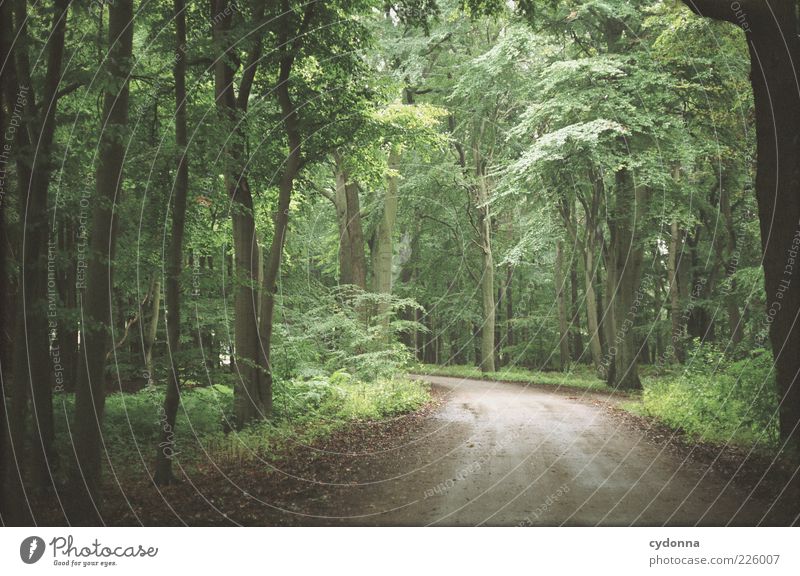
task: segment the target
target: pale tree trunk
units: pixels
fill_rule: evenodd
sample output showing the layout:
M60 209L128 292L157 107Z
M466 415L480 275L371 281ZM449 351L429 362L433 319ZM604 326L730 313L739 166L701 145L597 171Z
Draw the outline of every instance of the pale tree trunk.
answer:
M555 283L559 325L559 333L560 337L559 344L560 357L559 358L561 371L568 369L570 360L569 345L569 327L567 314L566 295L566 278L564 271L563 243L560 239L556 245L555 272Z
M339 219L340 237L340 280L348 280L342 284L353 284L362 290L366 290L366 257L364 247L364 238L362 225L358 184L351 179L343 158L339 152L335 152L336 200L337 215Z
M72 483L79 495L75 502L78 519L95 524L100 518L96 506L101 470L102 425L105 400L105 366L111 320L114 252L117 235L115 209L121 198L125 152L125 143L121 135L127 127L133 32L133 0L116 0L109 8L108 43L109 47L108 70L118 85L105 93L100 129L99 160L96 173L96 197L92 220L86 294L82 302L84 323L82 354L79 377L76 390L73 435L77 466L73 473Z
M154 385L155 381L153 359L153 349L156 339L160 316L161 298L161 283L157 274L152 278L150 290L151 300L151 308L150 321L145 335L144 350L145 364L148 375L148 385Z
M489 203L489 193L484 161L480 152L477 140L473 147L473 152L476 164L476 202L478 209L478 223L483 264L481 283L483 318L481 329L481 369L484 373L495 372L495 316L494 267L492 247L491 213Z
M578 293L578 287L577 258L573 257L571 261L570 270L571 304L571 321L570 325L572 336L572 353L575 360L579 359L583 352L583 341L581 333L580 313L580 309Z
M343 170L340 168L341 160L338 154L334 154L335 162L335 194L333 200L336 211L337 222L339 227L339 247L338 251L339 265L339 281L340 285L349 285L353 284L353 278L350 260L351 260L351 242L349 234L347 214L347 199L345 186L346 180Z
M388 161L389 174L386 179L386 193L384 199L382 217L377 227L375 241L375 259L373 264L374 284L375 293L392 295L393 270L392 266L394 247L393 239L398 207L398 179L397 172L400 162L400 151L398 146L393 146L390 151ZM388 303L381 303L378 308L378 312L388 336Z

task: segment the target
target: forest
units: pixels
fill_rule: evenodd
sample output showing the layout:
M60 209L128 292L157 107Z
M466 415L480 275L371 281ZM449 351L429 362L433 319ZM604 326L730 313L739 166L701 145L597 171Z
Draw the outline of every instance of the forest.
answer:
M793 0L0 0L0 518L3 525L798 523L800 488L800 92L793 63L800 59L799 3ZM726 484L713 475L682 478L693 510L672 517L662 505L612 508L629 494L610 495L607 516L563 509L573 499L583 501L581 471L563 483L539 488L538 471L518 468L516 483L471 516L447 503L437 518L392 514L404 501L461 498L460 490L502 467L500 453L530 467L542 440L573 447L600 418L589 456L608 459L611 476L593 477L592 495L622 466L629 490L651 490L641 479L657 459L632 440L614 450L602 443L642 431L735 468ZM401 477L406 460L420 459L416 495L396 484L374 486L377 479ZM447 468L433 453L482 448ZM701 500L697 488L712 477L720 502ZM673 464L658 463L655 482L669 482ZM602 403L584 424L579 405Z

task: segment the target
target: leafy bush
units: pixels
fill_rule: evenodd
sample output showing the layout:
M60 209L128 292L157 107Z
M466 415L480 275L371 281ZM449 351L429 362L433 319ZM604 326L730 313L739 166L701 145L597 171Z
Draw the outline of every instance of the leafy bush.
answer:
M277 381L274 390L274 416L270 421L259 423L239 431L233 431L233 390L230 386L218 385L184 390L175 428L176 449L182 466L190 466L204 459L220 460L258 456L267 457L276 455L289 443L307 443L357 419L379 419L415 410L431 399L428 388L423 382L385 378L365 383L342 371L329 376L317 375L311 378ZM152 465L163 426L164 387L150 387L136 393L118 393L107 396L103 429L104 448L115 470ZM69 431L74 412L74 394L58 394L54 400L56 419L56 453L68 457L72 452Z
M398 373L411 359L410 351L397 340L400 334L413 328L425 329L413 322L399 319L401 310L420 307L412 300L389 295L366 292L352 286L343 286L331 289L317 286L311 296L297 296L295 301L284 306L286 321L276 327L277 343L273 352L273 369L280 378L310 377L344 370L363 381L370 381L389 378Z
M684 372L678 375L645 379L642 400L642 409L645 414L658 418L673 428L680 429L699 439L747 444L776 445L778 433L776 413L778 402L771 352L761 349L753 351L748 358L730 363L721 352L707 344L695 350Z

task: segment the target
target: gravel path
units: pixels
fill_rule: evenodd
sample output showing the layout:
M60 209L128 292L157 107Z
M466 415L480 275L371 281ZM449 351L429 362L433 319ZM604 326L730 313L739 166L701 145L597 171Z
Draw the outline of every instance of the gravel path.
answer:
M510 384L444 377L424 377L443 391L446 399L413 436L380 453L347 455L350 485L318 485L316 498L299 503L295 511L313 523L372 525L712 525L772 523L765 513L770 503L749 496L749 491L730 483L708 466L687 460L648 439L645 433L610 415L595 395Z

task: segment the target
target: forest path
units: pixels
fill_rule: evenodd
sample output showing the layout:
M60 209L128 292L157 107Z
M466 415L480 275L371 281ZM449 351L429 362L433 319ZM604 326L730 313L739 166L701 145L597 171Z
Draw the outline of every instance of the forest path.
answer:
M446 395L443 404L414 434L381 453L346 454L349 485L318 485L318 497L297 504L294 512L306 517L304 523L382 525L712 525L772 523L765 513L770 504L748 496L748 490L728 482L715 469L684 459L673 451L651 442L643 431L612 415L602 395L469 379L425 376Z

